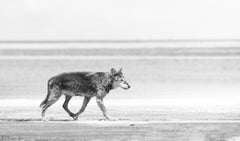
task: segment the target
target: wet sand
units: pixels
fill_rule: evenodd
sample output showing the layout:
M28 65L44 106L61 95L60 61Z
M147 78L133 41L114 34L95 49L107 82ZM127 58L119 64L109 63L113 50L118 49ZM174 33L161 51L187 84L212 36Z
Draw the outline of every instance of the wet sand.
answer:
M96 105L90 105L83 114L79 116L79 121L73 121L66 113L60 105L60 103L55 104L47 111L46 116L49 121L45 122L41 121L40 114L40 108L37 107L21 106L16 107L12 106L8 107L0 106L0 141L23 140L55 141L59 140L63 141L82 140L112 140L140 140L144 140L185 141L231 141L240 139L240 113L229 110L221 111L214 110L210 111L203 107L193 106L189 108L182 109L178 106L112 106L108 105L107 107L110 114L112 116L117 120L113 121L105 121L102 114ZM76 113L80 106L73 105L69 108Z
M186 124L178 123L164 123L158 124L154 123L150 124L139 124L121 125L109 126L108 124L96 125L92 124L76 123L69 123L39 122L0 122L0 140L28 140L55 141L59 140L63 141L82 140L107 140L111 141L118 140L160 140L171 141L175 140L180 141L220 141L224 140L231 141L240 139L240 123L184 123Z

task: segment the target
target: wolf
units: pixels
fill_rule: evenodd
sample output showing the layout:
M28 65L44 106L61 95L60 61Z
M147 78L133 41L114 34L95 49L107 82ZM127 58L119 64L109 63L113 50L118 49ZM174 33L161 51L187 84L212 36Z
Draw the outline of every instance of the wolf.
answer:
M40 107L41 109L42 107L41 117L42 115L42 120L46 120L45 117L45 113L48 108L52 105L63 95L65 95L65 100L63 104L63 107L65 111L69 114L69 116L73 118L73 120L78 120L79 115L84 112L85 109L89 102L92 97L96 97L96 101L98 106L107 120L111 120L111 118L108 114L106 109L104 105L103 99L110 91L111 90L119 87L124 89L126 90L130 88L130 86L126 81L122 72L122 67L120 70L116 71L117 70L113 68L108 72L72 72L64 73L54 76L48 80L48 90L46 98L41 102ZM71 112L68 108L68 104L71 99L74 96L82 96L84 97L82 105L79 111L75 114Z

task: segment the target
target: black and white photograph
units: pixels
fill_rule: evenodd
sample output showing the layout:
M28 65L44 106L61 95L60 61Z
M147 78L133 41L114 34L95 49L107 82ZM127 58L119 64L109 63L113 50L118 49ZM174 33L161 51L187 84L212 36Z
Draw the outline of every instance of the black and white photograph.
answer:
M232 0L95 0L0 0L0 141L240 141L240 1Z

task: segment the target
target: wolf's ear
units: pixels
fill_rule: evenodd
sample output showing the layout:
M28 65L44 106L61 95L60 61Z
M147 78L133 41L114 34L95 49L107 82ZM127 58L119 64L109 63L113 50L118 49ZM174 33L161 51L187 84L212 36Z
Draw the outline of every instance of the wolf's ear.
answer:
M121 73L122 71L122 66L118 72Z
M113 67L111 70L111 75L115 75L116 73L116 71Z

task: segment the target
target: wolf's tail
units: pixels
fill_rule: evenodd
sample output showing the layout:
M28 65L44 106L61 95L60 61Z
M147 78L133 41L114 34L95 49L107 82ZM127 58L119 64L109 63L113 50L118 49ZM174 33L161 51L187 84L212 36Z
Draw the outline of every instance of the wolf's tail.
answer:
M48 101L50 94L50 85L48 81L48 89L47 87L48 90L46 98L41 102L39 107L42 108Z
M47 103L47 99L44 99L41 103L39 107L41 108Z

